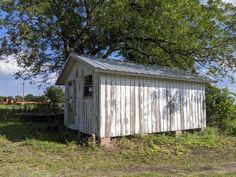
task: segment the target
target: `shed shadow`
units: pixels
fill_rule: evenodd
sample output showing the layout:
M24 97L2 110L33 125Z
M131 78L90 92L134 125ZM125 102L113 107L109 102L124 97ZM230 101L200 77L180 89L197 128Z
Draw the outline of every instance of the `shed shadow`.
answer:
M4 136L6 139L12 142L19 142L24 141L28 139L33 139L43 141L54 142L62 144L66 144L68 142L74 141L78 142L78 135L77 131L75 131L65 128L62 122L52 122L54 123L46 122L36 122L34 121L17 118L12 118L8 119L0 119L0 136ZM79 143L84 143L81 139Z

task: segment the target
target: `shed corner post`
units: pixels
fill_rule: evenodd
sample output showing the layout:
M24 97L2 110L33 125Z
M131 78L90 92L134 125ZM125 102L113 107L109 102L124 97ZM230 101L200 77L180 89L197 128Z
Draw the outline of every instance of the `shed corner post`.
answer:
M182 130L178 130L174 131L175 136L183 135L182 134Z
M108 147L111 143L111 138L109 137L105 137L107 138L98 138L99 144L102 146Z

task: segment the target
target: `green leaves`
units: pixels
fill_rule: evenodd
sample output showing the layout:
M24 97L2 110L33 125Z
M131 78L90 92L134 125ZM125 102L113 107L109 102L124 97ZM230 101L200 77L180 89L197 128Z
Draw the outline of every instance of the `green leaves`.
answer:
M0 3L0 9L6 12L6 17L2 17L3 21L3 26L8 30L8 39L10 42L8 46L19 52L26 53L25 58L19 60L22 66L28 69L23 72L18 74L30 77L31 75L44 74L47 78L48 72L58 72L61 68L71 50L80 54L86 54L105 58L111 56L115 53L128 60L140 63L155 64L201 73L203 68L208 75L216 77L228 75L236 70L235 54L236 40L235 41L236 33L236 8L229 4L225 4L220 0L213 0L209 1L205 4L201 4L198 0L169 0L165 1L161 0L146 1L122 0L111 1L97 0L83 0L79 1L73 0L44 0L40 1L26 0L19 1L4 1ZM27 60L32 61L32 52L34 57L33 63L29 66Z
M207 85L206 90L206 103L207 123L210 125L216 126L223 129L225 125L225 121L226 122L232 119L235 119L236 117L234 117L236 112L236 108L235 101L236 101L235 97L236 95L231 93L230 92L228 89L220 89L216 87L209 85Z

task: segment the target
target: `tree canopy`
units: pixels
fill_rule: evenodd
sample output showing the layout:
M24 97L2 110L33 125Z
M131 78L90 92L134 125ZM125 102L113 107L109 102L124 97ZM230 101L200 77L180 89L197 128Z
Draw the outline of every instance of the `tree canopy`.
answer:
M117 55L127 60L140 63L153 64L171 67L214 76L224 76L236 71L235 49L236 45L236 8L231 4L227 4L219 0L208 0L205 4L198 0L118 0L114 1L106 0L42 0L38 1L32 0L6 0L0 2L0 7L3 12L1 23L3 27L7 29L7 35L2 41L2 48L1 53L5 54L13 52L18 53L18 64L26 69L17 74L25 79L42 73L46 77L52 72L58 72L64 63L70 51L103 58L110 57Z

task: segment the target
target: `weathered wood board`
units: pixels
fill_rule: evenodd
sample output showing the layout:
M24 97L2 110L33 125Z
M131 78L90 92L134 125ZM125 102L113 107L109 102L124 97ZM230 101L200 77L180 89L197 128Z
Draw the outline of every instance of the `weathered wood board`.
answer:
M99 74L100 88L100 111L99 137L113 137L127 135L134 135L132 134L172 131L192 129L202 128L206 126L206 119L204 103L205 87L204 83L158 79L141 77L110 74Z

